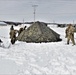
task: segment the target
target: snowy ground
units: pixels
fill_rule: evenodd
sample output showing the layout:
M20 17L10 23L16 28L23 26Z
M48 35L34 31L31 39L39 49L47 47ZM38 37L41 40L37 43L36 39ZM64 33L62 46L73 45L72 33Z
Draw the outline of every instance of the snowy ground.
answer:
M17 41L14 45L10 45L9 47L10 41L9 36L9 32L10 26L8 26L0 27L0 39L2 39L4 43L5 48L0 47L0 75L76 75L76 45L74 46L73 47L71 41L69 45L66 45L65 30L65 28L58 28L55 26L50 26L49 24L49 27L53 29L55 31L61 35L62 41L60 42L43 43L31 43L21 42ZM75 34L75 42L76 40L76 32Z

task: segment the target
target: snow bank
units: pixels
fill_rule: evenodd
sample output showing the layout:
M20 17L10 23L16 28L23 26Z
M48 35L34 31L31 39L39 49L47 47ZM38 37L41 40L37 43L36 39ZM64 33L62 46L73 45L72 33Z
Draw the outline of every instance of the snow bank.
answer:
M0 66L4 67L2 69L2 71L0 67L0 75L4 70L4 74L10 73L12 74L16 73L16 75L52 75L50 74L58 75L62 75L66 74L71 75L75 75L76 73L76 59L75 61L76 57L76 45L74 46L73 47L71 41L69 45L66 45L65 30L65 28L59 28L55 27L51 26L53 27L49 26L53 29L58 33L61 35L62 41L60 42L43 43L31 43L21 42L17 41L14 45L10 45L10 47L8 48L0 48ZM2 38L7 36L5 35L9 33L9 28L11 27L7 26L2 28L1 27L0 32L1 36L4 36L2 37L0 37L3 41L6 47L10 44L9 34L7 38ZM7 71L6 68L3 66L7 66L8 67ZM76 39L76 32L75 34L75 41ZM5 31L6 29L6 33Z

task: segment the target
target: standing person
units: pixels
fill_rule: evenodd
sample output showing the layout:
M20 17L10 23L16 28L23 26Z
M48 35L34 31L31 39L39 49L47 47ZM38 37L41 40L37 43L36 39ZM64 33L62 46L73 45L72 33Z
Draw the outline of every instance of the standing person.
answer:
M14 44L17 40L16 33L17 35L18 30L11 30L9 34L10 34L11 43Z
M74 36L74 32L75 28L71 25L73 24L69 24L65 31L66 35L65 37L67 38L67 43L68 45L70 40L71 40L74 46L75 44Z
M14 44L15 43L17 39L16 35L18 31L16 29L15 31L13 26L11 26L9 36L10 34L11 43Z

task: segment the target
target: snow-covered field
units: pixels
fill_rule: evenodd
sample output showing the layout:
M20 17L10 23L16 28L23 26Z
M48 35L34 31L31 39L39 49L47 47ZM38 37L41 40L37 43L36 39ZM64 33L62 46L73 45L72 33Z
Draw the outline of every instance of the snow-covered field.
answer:
M50 29L51 28L58 33L59 33L62 39L62 41L61 42L57 42L43 43L31 43L21 42L17 41L14 45L10 45L9 32L10 26L6 26L2 27L0 25L0 39L4 40L3 41L3 45L4 43L5 48L0 47L0 75L76 75L76 45L74 46L73 47L71 41L69 45L66 44L65 32L65 28L58 28L55 26L51 26L49 25ZM76 32L75 34L75 42L76 40ZM16 26L15 28L17 28Z

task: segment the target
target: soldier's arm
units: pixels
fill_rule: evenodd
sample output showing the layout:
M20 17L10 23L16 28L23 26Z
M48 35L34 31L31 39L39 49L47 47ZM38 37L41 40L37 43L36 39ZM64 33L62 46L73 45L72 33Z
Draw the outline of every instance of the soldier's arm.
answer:
M73 26L73 32L75 32L75 28Z
M11 32L8 34L11 35Z
M66 29L65 32L65 38L67 38L67 33L68 29Z
M67 30L66 28L65 33L67 33L68 29Z

